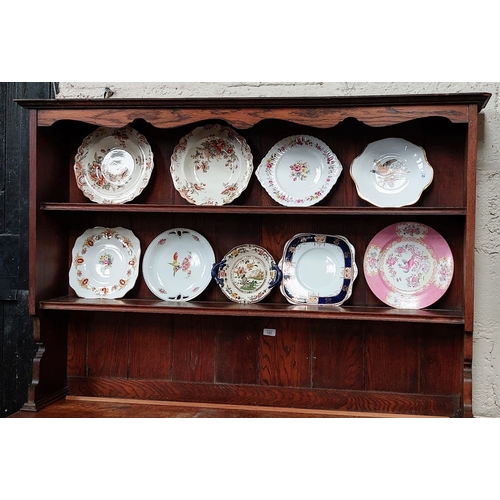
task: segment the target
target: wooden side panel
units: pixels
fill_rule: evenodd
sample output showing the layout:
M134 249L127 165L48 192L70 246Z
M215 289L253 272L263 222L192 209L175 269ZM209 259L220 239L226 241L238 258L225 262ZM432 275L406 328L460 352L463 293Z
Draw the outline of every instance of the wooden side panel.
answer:
M474 267L475 245L475 217L476 209L477 149L478 119L476 106L470 106L469 127L466 145L466 160L467 160L465 172L466 178L467 216L465 228L465 237L464 246L465 258L464 273L465 297L465 332L472 332L474 325ZM467 356L467 362L471 362L471 357Z

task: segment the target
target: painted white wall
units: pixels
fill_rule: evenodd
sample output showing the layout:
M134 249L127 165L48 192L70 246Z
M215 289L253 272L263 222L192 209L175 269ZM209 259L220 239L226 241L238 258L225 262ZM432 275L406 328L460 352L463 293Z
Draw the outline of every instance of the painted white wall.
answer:
M323 96L442 93L463 92L491 92L492 96L479 121L476 241L475 296L475 322L473 364L473 412L476 417L500 417L500 295L496 290L500 275L500 109L499 101L500 82L391 82L387 83L339 82L221 82L214 83L174 82L119 83L114 82L60 82L58 98L103 98L107 87L114 93L110 98L169 97L270 96Z

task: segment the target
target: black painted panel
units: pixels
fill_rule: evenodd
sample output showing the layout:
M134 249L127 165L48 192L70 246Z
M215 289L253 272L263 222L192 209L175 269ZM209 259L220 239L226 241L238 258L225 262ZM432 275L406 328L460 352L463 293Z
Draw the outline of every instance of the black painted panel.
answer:
M26 401L32 374L32 360L35 353L35 346L32 336L32 326L28 311L28 219L29 133L28 112L12 101L17 98L52 98L52 83L22 82L0 82L0 417L5 417L19 410Z

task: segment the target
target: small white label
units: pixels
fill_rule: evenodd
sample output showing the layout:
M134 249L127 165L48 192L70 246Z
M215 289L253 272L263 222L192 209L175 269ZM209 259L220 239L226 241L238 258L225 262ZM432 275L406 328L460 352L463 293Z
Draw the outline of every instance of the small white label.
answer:
M264 330L263 328L263 335L268 336L273 336L273 338L276 334L276 330L274 329L265 328Z

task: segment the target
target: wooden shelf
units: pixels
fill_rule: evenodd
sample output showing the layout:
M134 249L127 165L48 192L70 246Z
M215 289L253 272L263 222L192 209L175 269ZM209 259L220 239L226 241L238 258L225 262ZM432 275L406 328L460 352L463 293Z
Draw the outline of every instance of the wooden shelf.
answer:
M394 309L389 307L294 305L268 303L242 304L230 302L199 302L195 301L181 302L171 302L155 300L137 299L85 299L71 296L67 296L40 302L40 308L45 310L88 311L139 313L223 316L272 317L338 320L398 321L424 323L464 324L464 312L457 310L439 310L435 309L413 310Z
M358 207L342 207L320 206L303 207L265 206L232 205L216 206L174 205L148 204L121 204L65 203L47 202L40 204L40 209L46 211L83 212L158 213L182 213L205 214L211 213L247 215L261 214L266 215L292 214L297 215L318 215L322 216L329 215L403 215L407 216L416 215L466 215L466 209L459 207L444 208L432 207L406 207L400 208Z

